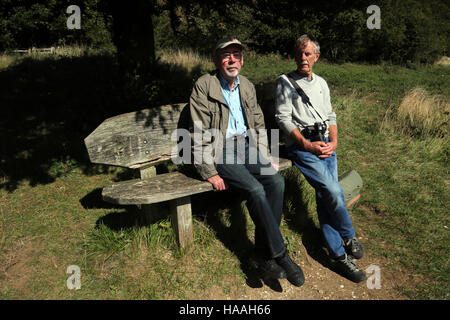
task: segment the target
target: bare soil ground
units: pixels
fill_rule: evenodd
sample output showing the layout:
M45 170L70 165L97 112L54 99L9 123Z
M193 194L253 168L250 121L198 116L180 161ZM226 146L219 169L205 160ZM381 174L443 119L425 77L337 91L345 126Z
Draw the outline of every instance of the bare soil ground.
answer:
M326 258L318 252L308 252L306 248L302 243L300 252L291 252L291 257L303 270L305 277L305 283L300 287L293 286L286 278L270 283L262 283L258 286L250 286L246 283L226 295L220 287L211 287L200 296L191 297L192 299L273 300L393 300L406 300L410 298L402 294L400 288L407 288L413 291L418 284L423 281L422 277L403 268L399 262L394 259L389 259L371 252L371 247L364 245L369 242L368 235L364 232L366 224L377 224L382 217L374 213L372 208L361 206L362 209L370 219L365 223L355 220L359 227L358 237L364 248L364 255L362 259L355 261L358 267L366 273L367 280L360 283L354 283L331 270ZM379 289L375 285L375 268L379 269ZM391 245L383 242L376 244L388 252Z
M222 288L216 287L210 288L203 293L202 296L192 297L193 299L250 300L404 300L409 298L400 294L396 287L407 284L412 285L412 279L405 272L399 271L394 271L389 267L390 263L383 259L376 259L371 257L369 252L365 257L357 261L357 265L365 271L371 264L380 267L380 289L373 288L375 283L373 278L374 272L366 273L368 280L357 284L350 281L337 274L314 259L310 256L306 254L306 259L297 258L293 258L302 269L305 275L305 282L303 286L299 287L290 284L288 280L284 279L270 283L261 283L261 288L253 288L244 283L242 288L236 288L235 292L224 294ZM301 256L305 257L305 253Z

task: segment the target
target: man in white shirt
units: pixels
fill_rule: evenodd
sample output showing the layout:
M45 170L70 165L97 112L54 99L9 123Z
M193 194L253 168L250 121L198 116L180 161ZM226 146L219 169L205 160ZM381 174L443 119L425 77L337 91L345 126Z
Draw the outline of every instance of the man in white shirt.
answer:
M300 170L316 192L317 212L321 228L330 257L334 267L342 275L355 282L362 282L365 278L364 272L357 267L353 260L361 258L363 254L362 247L356 238L351 219L346 208L342 189L338 183L337 160L335 151L338 145L338 135L336 115L332 109L328 85L324 79L312 72L314 64L318 61L320 54L320 48L318 42L303 34L296 42L295 59L298 69L277 79L276 100L276 120L284 136L289 157Z

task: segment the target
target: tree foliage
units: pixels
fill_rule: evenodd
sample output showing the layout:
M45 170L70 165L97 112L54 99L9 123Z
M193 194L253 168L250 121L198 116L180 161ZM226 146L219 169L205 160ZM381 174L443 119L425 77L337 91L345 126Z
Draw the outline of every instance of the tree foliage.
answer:
M108 20L99 9L98 4L100 0L84 0L80 1L64 0L48 0L44 1L16 0L2 0L0 3L0 50L15 48L21 48L40 47L78 43L95 46L111 46L111 38L109 30L111 21ZM82 14L82 28L79 30L69 30L66 25L66 21L69 16L66 12L67 8L75 2L80 7Z
M237 0L230 2L214 0L202 2L191 0L139 0L127 2L100 0L52 0L42 1L20 0L1 0L0 5L0 50L62 44L81 43L96 46L110 46L113 42L117 47L120 36L128 35L129 44L144 41L150 48L152 43L158 48L170 48L190 47L208 55L219 37L233 34L245 43L249 49L262 53L275 52L288 55L292 53L293 43L300 34L307 33L316 37L321 45L322 56L333 61L366 61L371 62L390 61L395 63L418 62L430 63L440 55L448 55L450 48L450 0L444 0L360 0L310 1L288 0ZM68 30L66 26L68 15L65 10L71 3L80 6L82 14L82 30ZM366 11L371 4L379 6L381 13L381 29L368 29L366 23L369 15Z
M448 54L450 47L450 1L433 0L425 2L418 0L340 0L330 1L258 0L225 2L213 1L203 4L190 0L182 1L166 1L162 3L172 3L172 10L162 10L159 16L155 18L156 41L160 47L168 46L177 47L191 47L208 54L219 37L228 34L236 35L240 39L250 48L258 52L278 52L291 55L294 41L299 35L306 33L318 38L321 45L322 56L333 61L364 61L373 62L388 61L396 63L415 62L431 63L440 55ZM379 6L381 13L381 29L368 29L366 22L370 15L365 10L374 3Z

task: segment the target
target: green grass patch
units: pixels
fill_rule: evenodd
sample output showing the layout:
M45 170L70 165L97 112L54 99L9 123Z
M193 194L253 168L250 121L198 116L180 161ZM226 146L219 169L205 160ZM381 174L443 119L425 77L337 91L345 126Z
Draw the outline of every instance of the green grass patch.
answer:
M106 116L141 109L121 104L114 82L115 65L110 55L84 53L76 56L13 59L1 57L0 80L7 91L0 99L0 104L12 108L0 120L2 137L0 167L0 299L199 299L240 295L248 279L243 259L251 250L254 226L245 208L233 212L224 194L194 197L194 244L184 252L177 247L169 218L151 224L133 207L109 205L101 200L101 188L115 181L129 179L134 175L127 170L89 164L82 141ZM404 272L422 281L412 281L397 289L412 299L449 299L449 264L449 142L448 135L412 135L401 130L396 120L401 101L412 88L424 88L430 96L439 95L447 102L450 97L450 68L443 66L422 66L412 69L391 65L331 64L321 60L314 71L328 81L339 123L339 172L356 168L364 182L360 205L351 212L357 233L365 234L364 245L372 256L385 258L393 263L387 267ZM289 249L295 257L304 258L303 246L320 246L321 237L315 212L314 191L294 167L283 172L287 185L282 231ZM279 74L295 69L295 63L276 55L258 56L249 52L242 72L255 83L273 82ZM166 60L169 81L177 74L177 92L170 86L161 86L162 93L187 101L194 78L210 66L210 61L193 56L188 67ZM81 270L82 290L68 290L66 268L77 264ZM22 94L36 80L38 88ZM24 110L24 117L15 117L15 110ZM212 291L216 296L204 296Z

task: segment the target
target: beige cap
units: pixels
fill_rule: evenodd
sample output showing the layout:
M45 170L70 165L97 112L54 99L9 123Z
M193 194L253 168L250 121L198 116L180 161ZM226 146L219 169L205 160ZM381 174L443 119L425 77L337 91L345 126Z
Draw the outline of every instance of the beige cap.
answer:
M244 47L240 41L235 38L231 37L226 37L226 38L219 40L216 45L214 52L217 52L217 50L224 48L230 45L235 44L241 47L241 50L245 48Z

